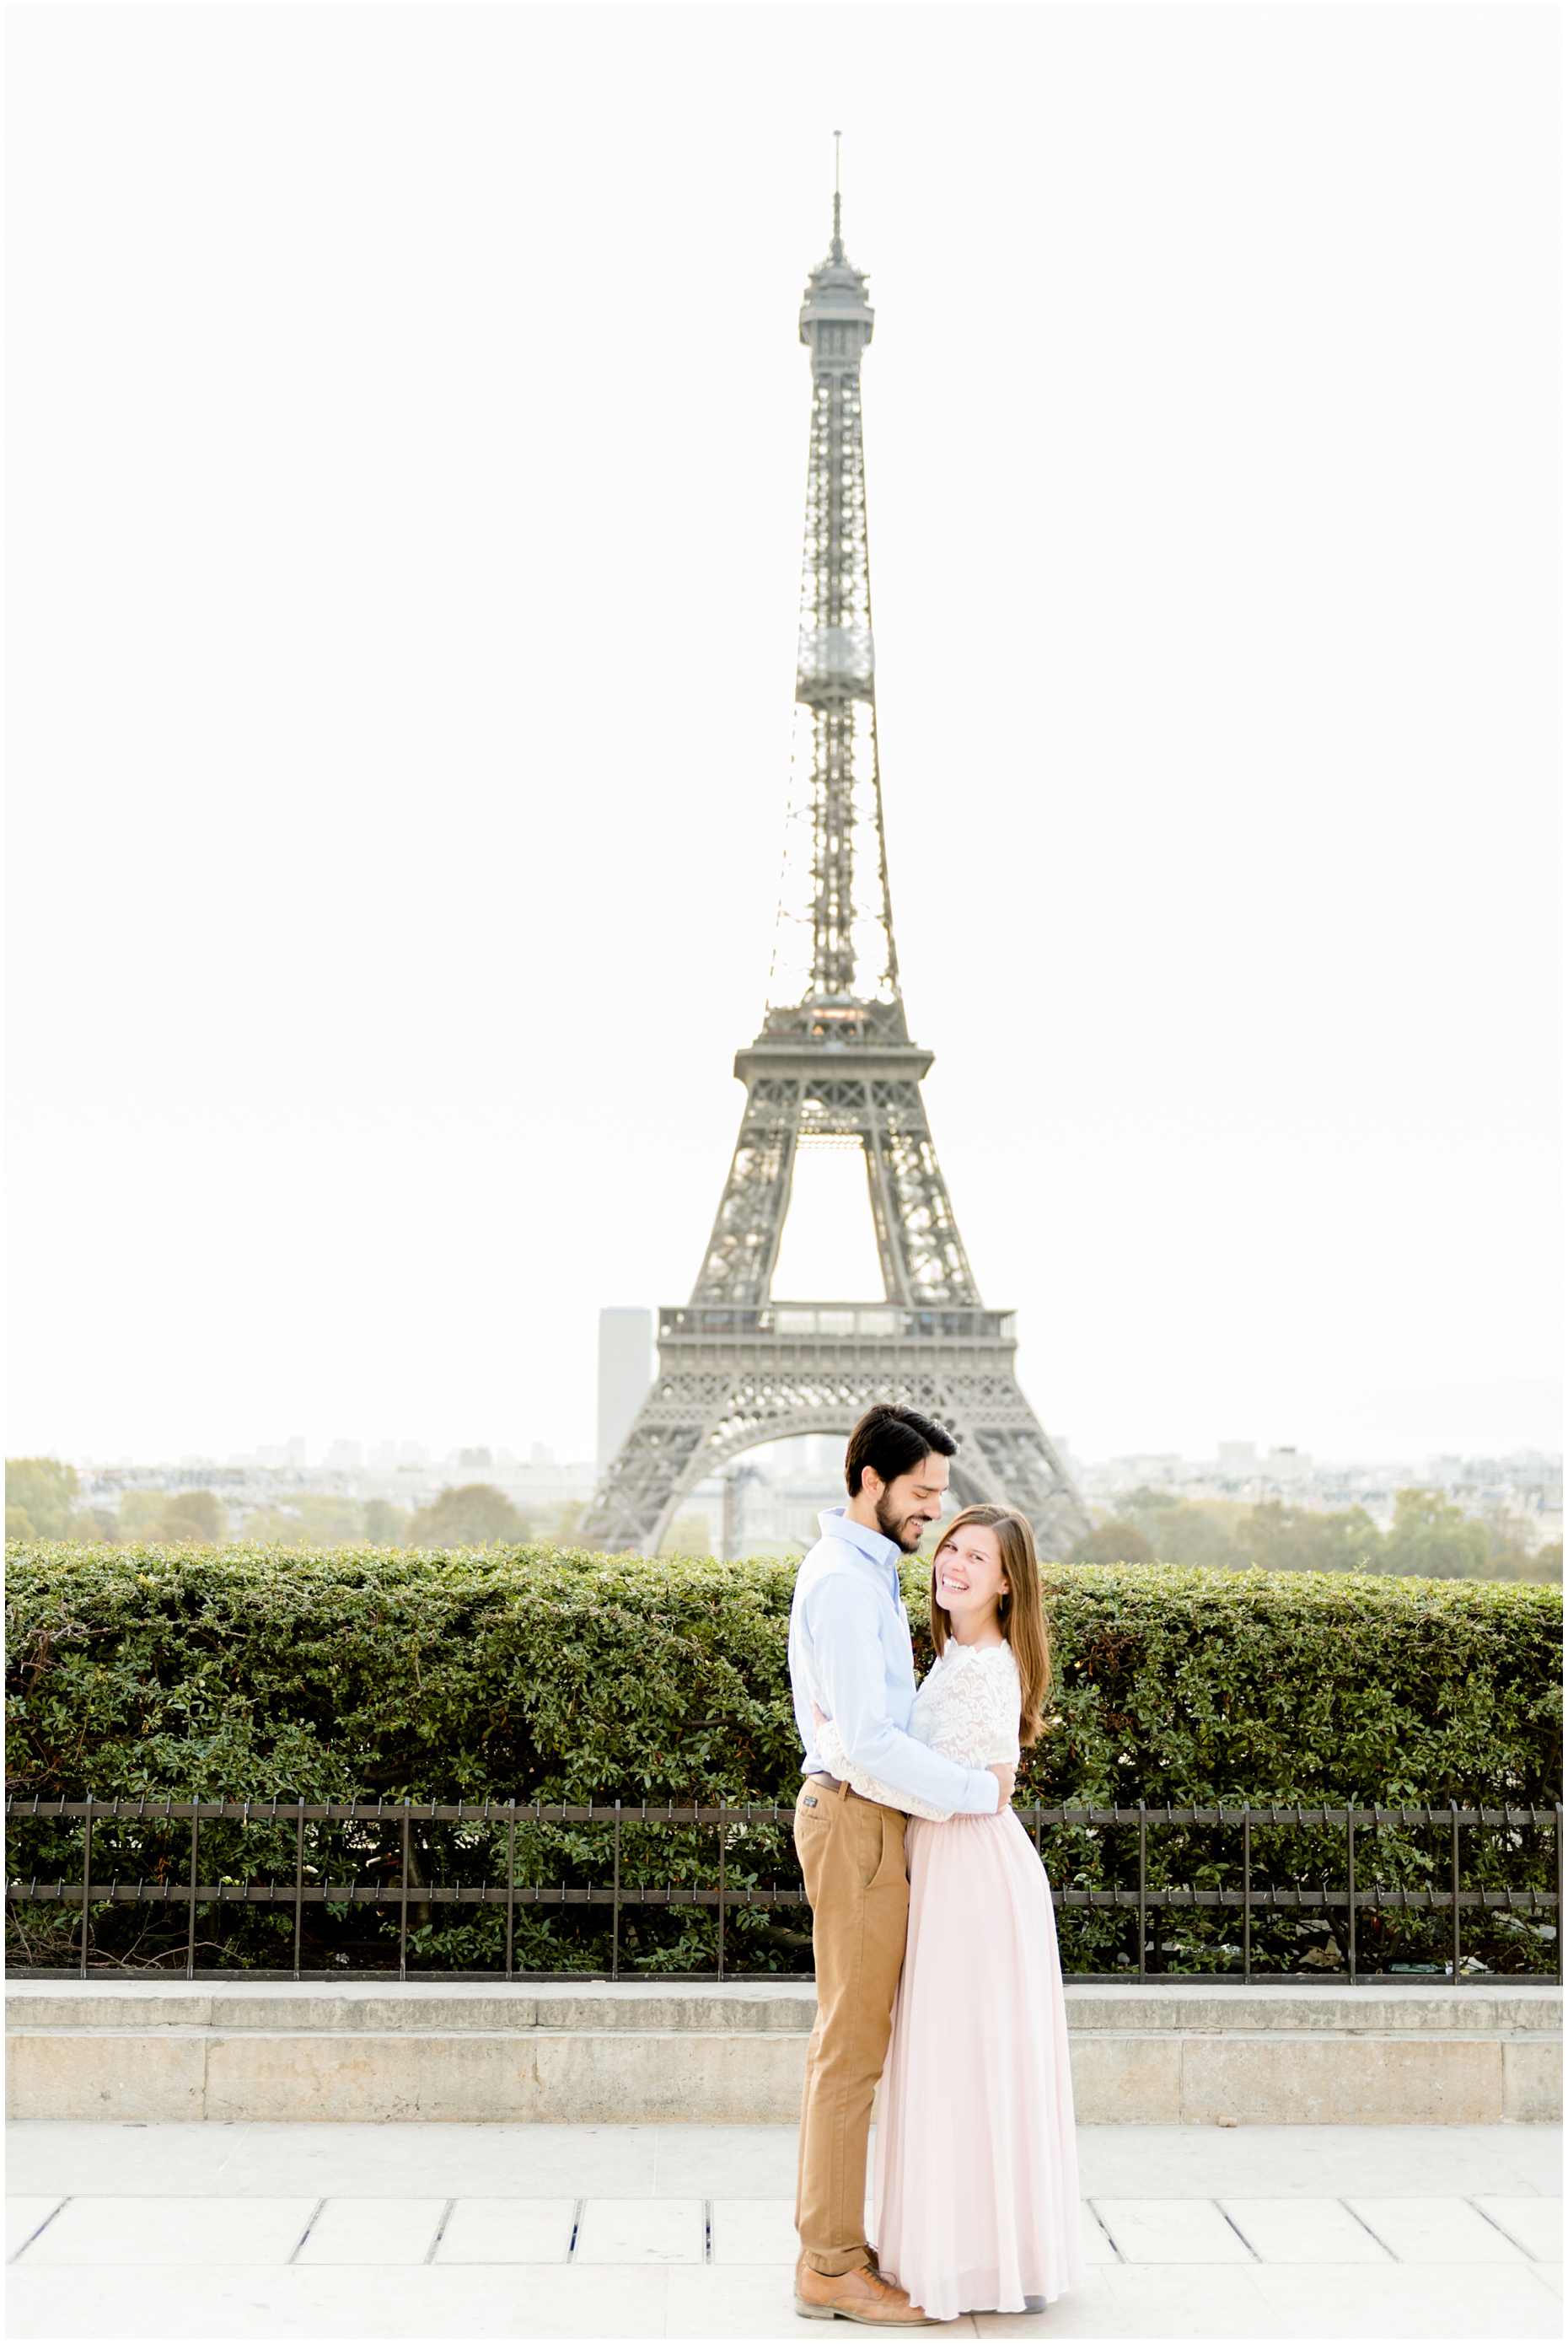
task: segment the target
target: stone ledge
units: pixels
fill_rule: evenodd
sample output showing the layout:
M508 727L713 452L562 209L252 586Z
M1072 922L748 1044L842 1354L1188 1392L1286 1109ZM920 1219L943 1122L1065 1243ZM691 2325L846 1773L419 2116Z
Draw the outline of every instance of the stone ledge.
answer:
M1336 1981L1312 1985L1200 1983L1176 1987L1157 1981L1130 1982L1127 1985L1066 1985L1070 2028L1102 2032L1122 2029L1187 2034L1352 2032L1503 2034L1562 2032L1563 1991L1552 1981L1527 1980L1455 1987L1442 1982L1391 1987L1385 1981L1358 1985Z
M809 2032L816 2013L815 1985L803 1980L798 1992L694 1986L678 1994L633 1985L544 1995L532 1988L432 1986L415 1982L342 1988L267 1982L216 1988L179 1982L100 1985L91 1979L75 1987L7 1985L6 2026L90 2026L119 2031L220 2027L389 2034L402 2032L482 2033L623 2029L628 2032Z
M368 1979L301 1983L237 1979L10 1981L8 2096L15 2117L286 2121L788 2122L797 2114L816 1992L810 1979L538 1984ZM1561 1992L1550 1983L1353 1986L1343 1981L1284 1985L1130 1981L1127 1985L1069 1984L1067 2003L1078 2113L1084 2123L1473 2123L1555 2120L1561 2113Z
M350 2122L780 2123L796 2117L803 2077L807 2038L800 2031L658 2034L638 2030L467 2032L168 2028L127 2034L83 2027L25 2029L10 2036L7 2105L14 2118ZM1070 2045L1079 2117L1087 2124L1457 2124L1556 2120L1562 2105L1560 2046L1549 2039L1477 2035L1346 2032L1274 2036L1120 2030L1074 2033Z
M525 1983L357 1980L335 1984L235 1979L220 1983L177 1980L7 1981L7 2026L90 2026L121 2033L193 2027L373 2034L502 2032L809 2033L817 2002L811 1979L586 1982L548 1988ZM1130 1982L1124 1985L1067 1983L1068 2026L1075 2034L1276 2035L1362 2033L1540 2036L1561 2032L1563 1994L1551 1981L1491 1982L1485 1986L1289 1984Z

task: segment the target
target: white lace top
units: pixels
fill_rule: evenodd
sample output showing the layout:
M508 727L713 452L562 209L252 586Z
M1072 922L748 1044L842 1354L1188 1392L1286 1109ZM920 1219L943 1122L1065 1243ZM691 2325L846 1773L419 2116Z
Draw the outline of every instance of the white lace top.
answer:
M909 1729L911 1736L957 1763L974 1768L1019 1762L1021 1694L1016 1662L1009 1643L990 1647L963 1646L950 1640L915 1694ZM835 1724L824 1720L816 1736L819 1753L831 1773L867 1798L930 1820L949 1821L950 1814L894 1793L850 1765Z

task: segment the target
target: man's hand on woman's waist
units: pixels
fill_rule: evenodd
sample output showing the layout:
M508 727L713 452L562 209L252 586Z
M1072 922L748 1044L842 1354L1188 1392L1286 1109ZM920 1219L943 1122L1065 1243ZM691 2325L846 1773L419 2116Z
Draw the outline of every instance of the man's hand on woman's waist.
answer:
M1010 1803L1016 1781L1016 1767L1008 1763L996 1763L987 1769L996 1779L1000 1788L996 1812L1000 1814L1006 1811ZM812 1707L813 1719L819 1733L828 1721L818 1704L813 1701Z

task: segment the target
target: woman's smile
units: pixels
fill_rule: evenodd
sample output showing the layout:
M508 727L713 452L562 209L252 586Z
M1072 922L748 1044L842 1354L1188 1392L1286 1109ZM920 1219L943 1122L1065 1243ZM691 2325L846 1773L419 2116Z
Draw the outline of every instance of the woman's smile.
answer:
M960 1529L942 1541L934 1561L934 1599L947 1615L952 1634L960 1644L1000 1642L1000 1607L1010 1592L995 1530L980 1523L961 1523Z

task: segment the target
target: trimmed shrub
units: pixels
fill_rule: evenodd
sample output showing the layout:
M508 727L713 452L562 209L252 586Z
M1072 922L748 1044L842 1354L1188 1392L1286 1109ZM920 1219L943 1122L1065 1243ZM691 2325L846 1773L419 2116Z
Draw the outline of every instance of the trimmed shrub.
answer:
M10 1789L19 1796L540 1801L789 1802L799 1778L785 1658L794 1563L657 1561L535 1548L457 1552L26 1546L12 1551L8 1595ZM1020 1804L1545 1804L1559 1795L1561 1591L1539 1586L1356 1576L1058 1566L1047 1587L1057 1675L1049 1730L1020 1774ZM645 1908L628 1919L627 1957L646 1966L709 1966L714 1925L708 1915ZM1151 1880L1201 1885L1234 1877L1235 1834L1164 1829L1151 1835ZM1127 1881L1129 1831L1054 1831L1044 1852L1057 1884L1096 1887ZM602 1960L608 1922L580 1906L528 1920L527 1965L562 1968ZM622 1878L711 1877L714 1834L628 1833ZM1358 1878L1446 1884L1446 1841L1385 1830L1358 1853ZM523 1879L608 1878L603 1831L529 1828ZM421 1958L446 1969L493 1960L501 1920L488 1909L460 1922L430 1903L419 1925ZM1466 1884L1550 1884L1550 1849L1479 1831L1466 1836ZM1340 1834L1257 1830L1258 1878L1320 1880L1343 1861ZM1174 1966L1227 1966L1239 1922L1211 1909L1166 1917L1155 1953ZM66 1877L80 1860L80 1831L32 1820L14 1827L9 1876ZM1446 1923L1363 1915L1357 1927L1362 1961L1440 1957ZM1123 1912L1063 1911L1064 1955L1080 1966L1112 1966L1132 1927ZM805 1922L761 1912L731 1916L748 1962L800 1963ZM1466 1930L1493 1966L1548 1967L1555 1957L1533 1932L1473 1914ZM786 1831L757 1826L730 1856L730 1885L796 1878ZM156 1958L174 1926L164 1907L105 1908L98 1942ZM284 1917L263 1908L223 1908L230 1954L276 1963ZM175 1861L140 1830L106 1825L102 1864L132 1878ZM360 1909L314 1907L317 1964L333 1927L360 1959L387 1925ZM1302 1923L1255 1922L1255 1956L1278 1966L1300 1955ZM930 1665L925 1565L904 1573L919 1667ZM427 1887L460 1833L422 1832L414 1860ZM504 1880L492 1832L477 1834L463 1859ZM293 1875L292 1826L267 1857ZM256 1832L232 1861L257 1869ZM393 1859L357 1848L361 1871Z

